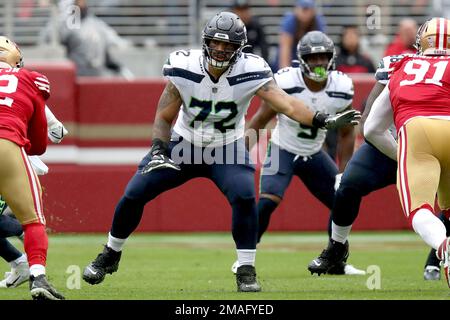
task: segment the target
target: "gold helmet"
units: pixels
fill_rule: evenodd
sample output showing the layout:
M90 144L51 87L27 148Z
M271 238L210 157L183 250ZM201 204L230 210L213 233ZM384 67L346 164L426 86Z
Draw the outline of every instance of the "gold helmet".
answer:
M8 38L3 36L0 36L0 61L6 62L8 64L12 67L20 68L23 67L23 60L22 53L17 44L12 41Z
M449 36L450 30L450 20L443 18L436 17L438 18L433 18L427 21L418 29L416 37L416 48L419 52L419 54L426 55L450 55L450 40Z

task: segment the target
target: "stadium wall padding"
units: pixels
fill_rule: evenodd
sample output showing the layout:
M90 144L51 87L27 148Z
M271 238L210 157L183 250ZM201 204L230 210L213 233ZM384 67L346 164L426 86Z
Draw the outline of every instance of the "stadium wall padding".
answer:
M107 232L110 228L115 206L121 196L128 181L134 173L136 165L127 163L116 165L102 163L101 148L150 148L151 127L159 97L165 85L164 79L139 79L132 81L116 79L76 78L73 63L48 64L36 63L27 67L41 72L47 76L51 83L51 97L48 102L55 115L67 126L71 133L60 145L49 148L49 153L69 147L82 150L97 150L99 159L97 164L80 161L59 161L57 157L48 157L49 174L42 177L44 204L48 227L55 232ZM199 177L158 197L147 206L138 231L157 232L174 231L229 231L231 224L231 209L225 198L211 181ZM328 210L308 192L299 179L294 178L281 205L274 213L269 230L280 231L325 231L328 223ZM402 213L395 186L391 186L365 197L363 201L360 215L353 228L357 230L409 229L407 222ZM374 82L373 75L352 75L355 86L354 106L360 110ZM254 99L247 115L248 118L256 111L259 99ZM259 168L255 176L255 184L258 188ZM141 159L135 158L136 164Z

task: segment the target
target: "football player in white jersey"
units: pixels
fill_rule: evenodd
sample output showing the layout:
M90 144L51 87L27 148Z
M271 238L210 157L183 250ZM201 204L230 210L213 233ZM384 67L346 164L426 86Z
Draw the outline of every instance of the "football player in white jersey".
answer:
M292 179L293 175L298 176L313 195L331 210L336 186L339 182L339 178L353 152L355 137L353 125L344 126L339 129L339 144L338 148L339 168L329 155L322 150L326 135L327 129L313 127L298 123L283 114L279 114L264 102L261 107L249 123L249 130L260 130L273 118L277 115L277 123L273 131L266 159L261 173L260 184L260 195L257 207L259 220L258 243L268 227L271 215L275 211ZM287 93L305 102L312 110L334 115L344 111L350 110L354 93L352 79L341 72L333 70L335 62L336 54L333 41L325 34L319 31L310 31L299 42L297 48L297 56L300 62L299 67L290 67L279 70L274 76L276 83ZM337 274L356 274L361 273L350 266L345 267L344 262L333 271Z
M396 183L397 162L386 155L368 142L364 142L349 161L336 194L332 211L332 236L327 248L315 259L308 266L309 271L320 274L325 273L347 255L348 247L347 239L352 226L358 215L361 202L363 197L375 191ZM375 76L376 82L368 97L360 125L361 134L363 134L364 124L375 100L381 93L388 82L392 64L401 60L406 55L384 56L378 66ZM425 280L440 280L440 262L436 256L436 250L431 249L426 261L423 275ZM450 221L441 213L439 217L443 222L447 231L447 236L450 236ZM396 137L396 128L392 125L391 133ZM419 41L421 29L418 30L417 41Z
M353 110L342 116L329 116L320 112L314 113L307 108L304 103L288 95L274 83L270 69L266 62L259 56L241 53L247 39L245 26L238 16L229 12L222 12L211 18L203 30L203 50L179 51L172 53L163 68L163 73L169 80L158 104L153 130L153 147L141 162L136 173L129 183L122 198L117 206L107 244L101 254L84 269L83 279L92 285L102 282L106 274L117 271L124 243L140 222L145 204L163 192L176 187L195 177L205 177L213 181L227 198L232 208L232 233L240 266L236 275L237 291L256 292L262 290L256 279L255 264L257 229L257 218L254 182L254 167L250 162L244 142L244 115L253 96L257 95L271 104L274 109L310 126L319 127L333 127L356 123L360 115ZM176 119L175 125L171 128L172 121Z

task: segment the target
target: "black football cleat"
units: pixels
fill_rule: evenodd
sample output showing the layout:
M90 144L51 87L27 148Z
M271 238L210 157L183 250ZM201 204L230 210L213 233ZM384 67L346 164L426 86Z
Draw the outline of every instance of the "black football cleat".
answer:
M42 274L36 277L31 275L29 280L30 286L30 292L33 300L65 300L64 296L57 291L48 281L45 274Z
M250 265L243 265L239 267L238 266L236 273L237 292L260 292L261 288L257 281L256 276L255 267Z
M121 256L121 252L117 252L105 245L103 252L99 254L95 260L85 267L83 274L83 280L92 285L101 283L104 279L107 274L111 274L118 270L119 263Z
M365 275L366 271L357 268L350 264L344 263L346 262L342 262L337 264L333 267L328 270L327 274L332 275Z
M347 265L343 262L338 264L337 264L331 268L327 271L327 274L334 275L345 275L345 265Z
M349 245L347 240L345 244L330 239L327 248L323 250L319 257L311 261L308 266L308 270L313 274L316 273L319 275L327 273L331 270L338 268L344 263L345 263L349 255L349 250L348 252Z

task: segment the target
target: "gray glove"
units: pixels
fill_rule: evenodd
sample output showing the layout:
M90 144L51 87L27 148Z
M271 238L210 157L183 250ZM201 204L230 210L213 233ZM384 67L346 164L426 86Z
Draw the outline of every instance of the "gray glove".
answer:
M154 170L162 169L166 168L176 170L181 170L179 166L168 156L167 148L167 144L159 139L154 139L152 147L150 151L151 159L145 166L142 170L141 175L145 175Z
M358 124L361 117L361 113L356 110L353 109L334 115L328 115L320 112L316 112L313 119L313 126L320 128L333 129L345 126L350 124L354 125Z

